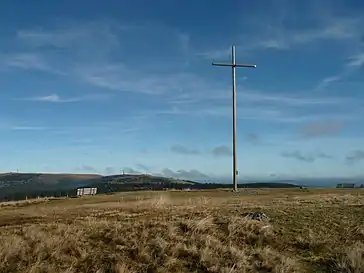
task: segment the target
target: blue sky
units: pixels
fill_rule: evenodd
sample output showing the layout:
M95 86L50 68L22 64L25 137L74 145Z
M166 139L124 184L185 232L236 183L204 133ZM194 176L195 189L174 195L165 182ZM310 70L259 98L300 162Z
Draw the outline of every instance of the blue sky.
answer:
M241 179L279 177L341 177L362 176L364 172L364 92L364 1L339 1L206 1L145 1L47 1L36 0L32 1L5 1L0 11L0 132L2 137L0 171L43 172L96 172L105 174L116 173L123 169L127 172L142 172L209 181L231 177L231 69L211 66L212 61L230 61L230 46L235 43L238 62L258 64L256 69L241 69L237 70L238 134L238 163Z

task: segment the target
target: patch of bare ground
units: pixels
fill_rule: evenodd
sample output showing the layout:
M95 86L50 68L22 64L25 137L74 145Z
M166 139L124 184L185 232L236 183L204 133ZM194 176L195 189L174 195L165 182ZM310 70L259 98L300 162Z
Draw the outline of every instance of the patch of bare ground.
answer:
M226 273L243 272L274 272L278 273L311 272L338 272L355 273L364 272L364 191L317 190L304 192L297 190L246 190L236 194L224 191L158 192L145 192L118 194L110 196L98 196L87 198L39 201L19 204L15 203L0 207L0 273L21 272L37 273L50 272L65 272L69 273L84 272L106 273L163 272L222 272ZM268 215L271 220L267 223L247 219L243 216L250 211L261 211Z

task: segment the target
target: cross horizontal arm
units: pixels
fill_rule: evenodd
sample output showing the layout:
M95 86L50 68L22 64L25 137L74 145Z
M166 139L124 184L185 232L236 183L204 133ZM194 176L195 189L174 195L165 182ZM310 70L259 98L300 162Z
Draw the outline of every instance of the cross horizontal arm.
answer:
M252 64L235 64L219 63L212 63L212 65L217 66L222 66L237 67L243 67L256 68L256 65Z
M254 64L235 64L235 67L245 67L256 68L256 65Z

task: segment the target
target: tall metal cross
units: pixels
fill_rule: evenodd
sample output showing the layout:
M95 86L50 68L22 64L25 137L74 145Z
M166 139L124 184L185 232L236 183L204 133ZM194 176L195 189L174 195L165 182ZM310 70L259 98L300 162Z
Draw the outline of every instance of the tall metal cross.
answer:
M233 96L232 98L233 102L233 114L232 112L233 118L233 137L232 141L233 151L233 181L234 191L237 192L238 190L238 176L237 163L236 142L237 129L236 120L236 67L256 68L256 65L250 64L237 64L236 62L235 51L235 45L233 45L232 48L232 63L212 63L212 65L217 66L225 66L232 67L232 74Z

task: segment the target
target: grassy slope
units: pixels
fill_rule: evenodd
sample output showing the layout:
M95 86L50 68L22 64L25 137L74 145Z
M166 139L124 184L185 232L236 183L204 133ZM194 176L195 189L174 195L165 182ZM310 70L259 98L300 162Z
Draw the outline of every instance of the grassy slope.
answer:
M5 204L0 210L0 272L114 272L118 273L133 272L267 272L287 273L298 272L364 272L364 230L362 224L364 220L364 190L317 190L313 191L285 190L275 190L246 190L236 194L224 191L156 192L123 193L110 196L99 196L76 199L52 200L42 200ZM246 221L243 217L244 212L257 210L265 212L271 219L271 223L267 225L256 221Z

